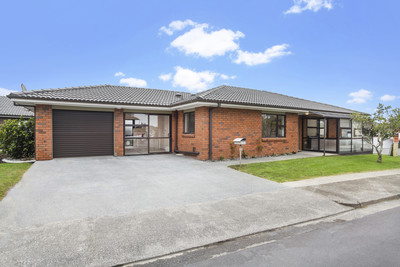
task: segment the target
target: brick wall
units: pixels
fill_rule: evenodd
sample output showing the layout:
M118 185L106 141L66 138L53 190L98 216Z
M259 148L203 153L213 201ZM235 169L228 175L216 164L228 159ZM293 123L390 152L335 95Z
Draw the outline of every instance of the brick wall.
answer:
M183 111L178 111L178 149L181 151L188 151L192 152L193 150L200 153L199 155L194 157L201 160L208 160L208 140L209 130L208 132L209 124L209 107L201 107L195 109L195 134L183 134ZM176 120L175 117L175 113L173 113L172 118L172 132L171 130L172 138L172 147L174 150L175 144L175 124Z
M114 155L117 156L123 156L124 154L124 113L122 109L115 109L114 112Z
M53 157L52 131L52 105L36 105L35 114L35 140L36 160L40 161L43 160L51 160Z
M327 138L336 138L337 136L337 119L328 119L327 122L327 126L328 130L327 134Z
M215 108L213 112L213 160L217 160L221 157L227 159L232 157L231 144L232 140L239 137L247 137L247 144L243 146L245 152L250 156L263 156L277 154L297 152L299 147L298 138L298 126L299 118L297 114L286 113L286 138L261 138L261 111L237 109ZM183 111L178 111L178 149L182 151L193 151L193 147L200 153L196 158L202 160L208 160L209 130L209 107L195 108L195 134L183 134ZM172 142L174 148L175 142L175 114L172 115ZM239 157L239 146L233 146L233 158Z
M276 154L298 152L298 114L286 113L286 138L261 138L262 134L261 129L262 122L261 117L261 111L236 109L214 109L213 124L213 159L216 160L221 157L228 158L234 157L235 158L239 157L239 146L233 146L232 150L230 144L233 139L240 137L246 137L246 145L243 145L243 149L249 157L256 156L264 156Z

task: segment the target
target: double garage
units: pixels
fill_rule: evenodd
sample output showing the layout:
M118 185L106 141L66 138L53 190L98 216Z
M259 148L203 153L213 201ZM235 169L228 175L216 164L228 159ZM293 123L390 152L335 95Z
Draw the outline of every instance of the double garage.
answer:
M91 156L114 155L114 145L113 122L114 112L86 111L63 110L53 109L53 158L68 157Z

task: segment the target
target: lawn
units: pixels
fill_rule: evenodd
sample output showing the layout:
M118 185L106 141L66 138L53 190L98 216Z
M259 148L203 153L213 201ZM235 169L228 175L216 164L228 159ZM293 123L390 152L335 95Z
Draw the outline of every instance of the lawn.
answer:
M32 164L30 163L13 164L7 163L0 163L0 201L6 195L7 191L17 183L19 182L23 175L29 168Z
M350 173L385 170L392 169L400 169L400 157L383 156L383 163L376 163L377 155L368 154L368 155L334 156L308 158L269 162L248 164L240 166L236 165L230 166L231 168L280 183L324 176L327 176Z

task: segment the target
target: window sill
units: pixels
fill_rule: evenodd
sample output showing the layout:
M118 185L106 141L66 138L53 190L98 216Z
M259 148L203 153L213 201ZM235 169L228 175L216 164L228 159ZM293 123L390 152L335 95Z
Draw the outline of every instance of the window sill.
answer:
M182 136L184 138L195 138L195 134L183 133Z
M262 142L286 142L287 140L287 138L262 138Z

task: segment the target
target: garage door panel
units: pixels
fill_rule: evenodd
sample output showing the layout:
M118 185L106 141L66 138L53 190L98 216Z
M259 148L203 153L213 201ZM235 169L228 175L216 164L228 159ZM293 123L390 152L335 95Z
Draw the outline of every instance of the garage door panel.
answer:
M113 141L113 113L111 112L74 111L58 110L53 110L53 157L95 156L104 155L113 155L114 146Z

